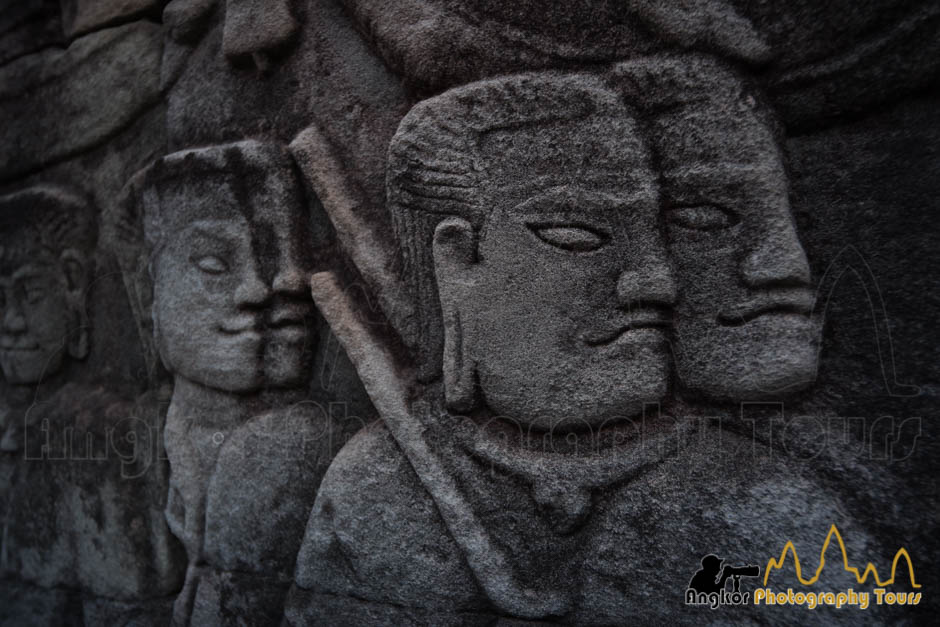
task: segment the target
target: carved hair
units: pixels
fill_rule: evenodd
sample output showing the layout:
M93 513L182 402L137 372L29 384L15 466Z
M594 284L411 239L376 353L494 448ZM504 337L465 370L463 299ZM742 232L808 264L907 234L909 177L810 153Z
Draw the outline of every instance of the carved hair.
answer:
M443 342L440 311L431 250L434 228L445 217L458 216L467 220L478 230L493 206L490 184L493 178L487 158L480 151L481 142L488 133L561 121L578 120L595 116L614 117L632 116L615 92L592 74L546 73L517 75L478 82L451 90L416 105L404 118L391 142L386 180L388 205L402 256L405 284L416 306L417 318L403 336L413 341L422 380L430 380L439 376Z
M773 133L779 146L783 146L783 128L775 113L762 92L753 81L722 60L708 55L693 53L679 54L664 54L640 57L614 65L609 76L609 85L620 93L625 102L636 109L643 120L647 121L660 115L683 107L707 104L720 106L728 115L747 114L756 115ZM657 152L655 137L651 137L650 147Z
M87 200L81 195L67 188L51 185L40 185L0 197L0 263L5 265L22 263L25 258L36 253L36 245L55 259L66 249L75 249L87 257L92 256L96 242L96 223Z
M293 173L293 163L285 148L277 144L248 140L235 143L179 151L159 159L135 175L126 186L114 224L118 243L130 249L123 251L139 257L143 245L148 263L159 251L166 239L165 220L173 218L186 209L166 201L166 195L180 187L193 186L203 187L221 181L230 186L238 201L232 208L240 212L250 221L253 217L254 203L250 201L259 193L274 193L287 199L295 199L299 189L296 179L285 181L285 177L276 174ZM216 198L193 198L193 204L214 203Z

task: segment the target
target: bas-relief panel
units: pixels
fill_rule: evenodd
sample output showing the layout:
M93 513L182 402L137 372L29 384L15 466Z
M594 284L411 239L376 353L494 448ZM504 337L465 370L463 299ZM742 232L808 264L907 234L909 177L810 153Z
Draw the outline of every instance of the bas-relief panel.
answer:
M808 10L706 0L676 4L585 2L516 7L488 1L411 0L393 8L370 1L175 0L118 4L62 3L65 33L80 38L137 16L153 16L164 3L160 95L165 133L120 195L110 189L101 210L77 193L41 185L3 198L18 221L25 205L69 207L73 215L101 216L100 248L117 259L150 391L111 402L106 382L93 391L75 388L79 373L96 319L78 303L89 288L80 245L30 235L4 247L2 360L6 395L4 419L4 572L50 605L75 603L61 588L84 590L84 622L125 621L133 612L162 624L472 624L504 619L603 624L627 620L699 622L698 609L663 602L664 589L679 598L707 552L745 563L791 542L818 548L831 524L872 552L894 533L923 540L899 512L873 516L870 503L913 502L904 472L928 468L922 457L893 473L855 452L867 434L817 441L771 431L781 412L797 410L817 423L842 416L841 387L826 374L828 354L843 365L847 351L832 336L835 284L865 263L802 229L827 183L805 184L815 147L788 139L787 131L824 127L921 91L936 72L929 60L903 72L889 67L937 12L901 2L856 12L842 32L797 54L779 26L792 22L815 34L828 23ZM13 453L65 449L101 408L149 416L130 429L155 452L135 477L153 497L144 508L117 494L134 484L113 478L95 482L75 464L24 464ZM888 397L901 409L918 388L898 380L887 305L866 292ZM107 139L56 131L25 168ZM126 518L105 529L88 502ZM854 621L858 617L820 608L813 621ZM95 555L88 547L101 537L114 538L113 551ZM767 608L744 607L738 616L765 621ZM792 572L779 572L774 586L800 585ZM865 83L871 73L888 77L881 88ZM65 509L38 522L43 507ZM801 622L777 611L772 620Z
M293 562L322 473L343 440L342 427L326 410L311 390L313 362L321 324L306 284L314 259L312 230L301 183L285 146L250 141L181 151L162 157L131 181L117 230L123 234L128 268L145 266L152 296L149 308L155 352L175 381L165 423L164 439L171 470L166 515L171 530L187 549L187 579L174 607L175 622L202 624L227 611L253 622L278 612L293 571Z
M32 605L55 605L66 602L55 588L82 589L106 611L121 612L114 605L130 598L141 602L170 595L179 583L174 568L176 554L161 514L166 484L156 441L162 418L150 395L137 396L121 384L101 379L87 369L94 319L91 294L96 276L96 217L87 196L77 190L50 184L29 187L1 198L3 227L2 331L0 346L3 381L3 541L0 562L4 575L38 587L27 592L5 587L4 606L13 619Z
M710 401L780 400L811 385L816 374L821 328L808 263L790 215L788 179L773 115L747 80L716 59L700 55L660 55L617 64L608 74L522 74L468 84L421 102L404 118L388 152L388 206L403 259L402 288L415 299L416 320L401 333L413 341L412 371L384 356L393 351L369 328L355 328L356 310L327 273L313 277L314 297L338 334L357 349L360 372L385 423L360 432L334 461L321 488L298 560L296 584L287 605L287 621L297 624L378 613L388 620L455 620L463 612L580 623L609 621L636 614L661 618L674 614L643 583L625 586L629 574L660 558L674 565L651 588L697 559L678 537L715 537L723 552L751 554L777 536L806 538L813 531L802 522L828 520L840 512L839 493L808 477L800 459L763 463L761 451L749 451L753 472L742 472L733 459L748 441L693 417L715 410ZM735 504L715 520L700 517L711 485L720 476ZM842 524L865 536L864 523L839 515ZM676 467L693 459L701 466L693 477ZM661 495L680 491L698 496L673 500ZM786 516L791 507L801 511L802 523Z

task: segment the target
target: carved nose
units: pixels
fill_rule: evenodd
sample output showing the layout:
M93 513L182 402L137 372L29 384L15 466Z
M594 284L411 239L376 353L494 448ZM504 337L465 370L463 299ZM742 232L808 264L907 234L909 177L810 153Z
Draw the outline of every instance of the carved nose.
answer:
M764 288L776 286L807 286L810 282L810 271L807 258L791 223L784 227L762 238L755 245L744 260L743 275L745 283L751 288Z
M246 272L243 280L239 285L235 293L235 301L237 306L242 307L253 307L260 306L266 302L271 296L271 290L268 285L264 282L259 273L258 268L253 266Z
M670 306L675 303L677 290L671 271L666 263L651 263L643 269L626 271L621 274L617 283L617 295L622 307L638 302L650 302Z
M26 319L19 307L14 305L6 308L3 315L3 330L8 333L22 333L27 330Z
M277 293L285 293L295 295L304 295L307 291L307 275L298 267L292 265L278 272L273 281L273 290Z

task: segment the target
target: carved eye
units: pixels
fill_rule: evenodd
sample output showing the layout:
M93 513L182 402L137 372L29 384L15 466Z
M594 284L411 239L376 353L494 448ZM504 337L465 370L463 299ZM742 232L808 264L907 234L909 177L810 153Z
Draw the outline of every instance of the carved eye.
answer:
M737 217L729 211L714 205L699 205L695 206L678 207L671 210L668 216L668 222L672 225L687 229L701 231L710 231L728 228L737 224Z
M36 285L32 286L28 286L25 291L26 300L30 303L34 304L41 300L45 295L45 289L41 286Z
M228 271L228 265L219 257L212 255L205 255L194 260L195 265L204 272L211 274L220 274Z
M540 240L554 247L577 252L588 252L597 250L609 241L609 235L590 227L573 225L527 225L530 229Z

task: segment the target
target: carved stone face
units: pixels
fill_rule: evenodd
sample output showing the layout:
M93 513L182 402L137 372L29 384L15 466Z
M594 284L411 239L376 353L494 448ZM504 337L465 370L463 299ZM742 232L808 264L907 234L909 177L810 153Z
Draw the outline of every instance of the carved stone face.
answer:
M19 263L5 264L0 271L0 363L5 381L12 384L34 384L59 370L64 362L72 324L75 317L68 304L66 294L68 282L60 263L50 255L41 252L29 259L24 259Z
M790 211L787 177L772 130L752 111L727 109L712 105L692 105L657 121L662 160L668 239L679 285L675 353L678 378L688 389L712 398L764 400L807 385L816 373L819 323L810 317L814 302L807 259L797 236Z
M658 224L660 196L647 151L631 119L594 118L585 120L550 123L533 130L522 128L488 133L482 142L491 211L479 233L474 234L467 223L455 218L442 223L435 234L434 259L445 322L445 382L450 403L473 368L485 403L497 415L538 429L596 427L609 420L637 414L644 402L658 402L667 390L668 371L667 326L675 293Z
M166 366L177 375L212 388L234 392L252 392L264 387L297 387L308 381L311 351L315 337L313 305L306 288L307 265L303 250L306 227L299 202L285 202L283 196L256 190L250 199L238 197L229 178L209 175L197 181L182 182L161 201L172 209L160 226L163 236L153 264L155 326L159 351ZM240 201L253 203L251 208L240 207Z

